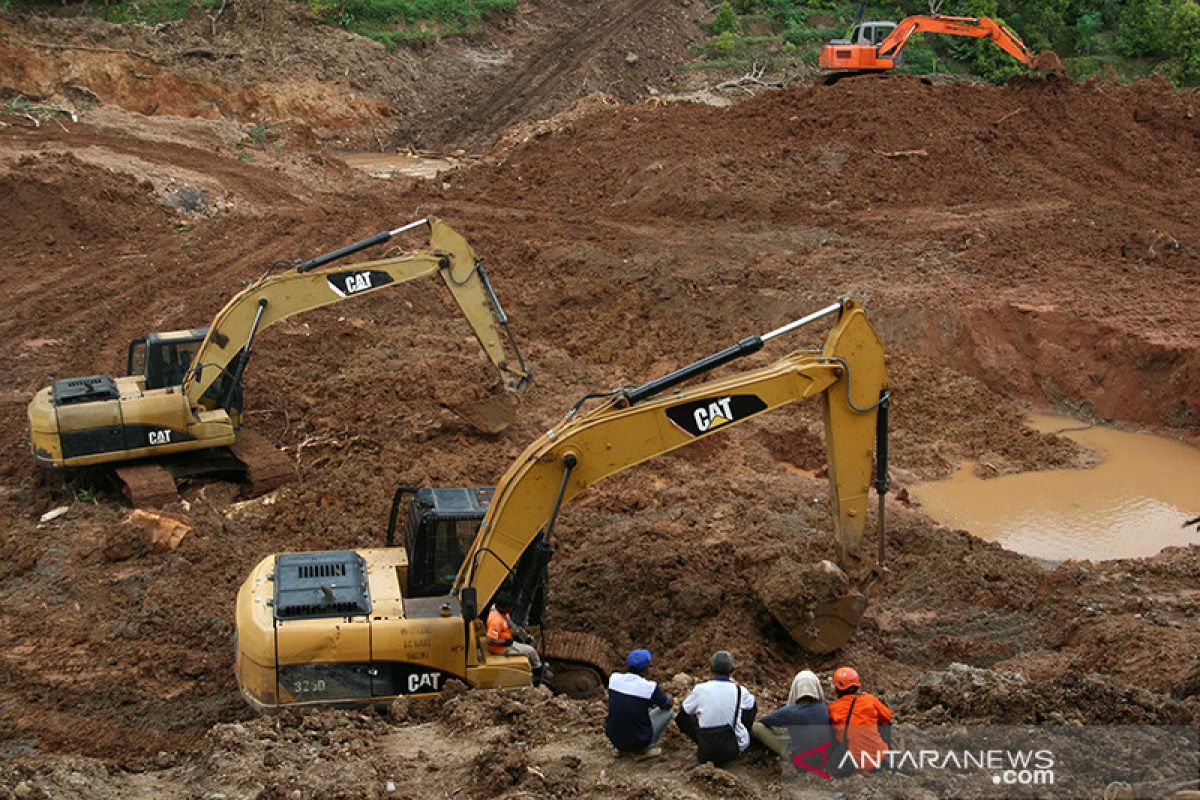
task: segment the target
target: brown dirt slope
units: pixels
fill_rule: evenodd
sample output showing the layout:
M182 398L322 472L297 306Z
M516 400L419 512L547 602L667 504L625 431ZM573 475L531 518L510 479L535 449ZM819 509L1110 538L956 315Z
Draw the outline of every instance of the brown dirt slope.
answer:
M320 137L347 146L485 147L507 126L560 112L578 98L599 90L628 101L687 88L689 81L675 66L689 59L688 45L703 35L696 22L701 8L669 0L575 3L562 0L528 0L513 17L496 17L475 39L445 40L389 53L382 45L348 32L312 23L301 6L276 0L265 3L233 3L214 21L196 10L187 20L160 26L114 25L88 18L13 17L0 21L0 92L86 104L97 101L149 115L172 115L245 121L304 122Z

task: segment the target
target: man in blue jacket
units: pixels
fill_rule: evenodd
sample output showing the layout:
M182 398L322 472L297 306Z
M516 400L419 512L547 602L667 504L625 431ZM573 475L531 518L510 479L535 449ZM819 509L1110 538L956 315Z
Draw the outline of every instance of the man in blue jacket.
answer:
M647 679L644 675L652 660L652 654L647 649L634 649L628 655L626 661L628 672L611 674L608 686L608 713L605 723L605 733L617 752L618 756L631 755L641 759L656 758L663 754L658 742L673 716L671 699L656 682Z

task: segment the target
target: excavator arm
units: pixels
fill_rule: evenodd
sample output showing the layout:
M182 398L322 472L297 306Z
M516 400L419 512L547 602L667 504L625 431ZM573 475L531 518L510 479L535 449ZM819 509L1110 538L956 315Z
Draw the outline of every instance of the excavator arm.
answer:
M292 315L370 293L431 274L440 274L483 348L511 392L522 389L530 376L506 327L507 319L484 269L469 243L449 225L430 217L371 238L281 272L264 276L232 298L213 320L183 386L191 405L210 410L221 406L235 414L234 402L255 336L265 328ZM330 265L331 261L389 238L396 233L423 225L430 229L430 248L398 257L341 266ZM511 363L506 353L505 339L515 353L516 363Z
M881 59L896 60L912 35L919 32L990 39L1014 58L1031 69L1037 69L1037 56L1029 50L1015 33L1004 24L988 18L978 18L935 15L916 15L902 20L895 29L877 48L877 56Z
M824 399L825 431L838 563L844 571L861 572L860 546L864 533L878 410L887 388L882 344L859 304L846 301L824 310L840 314L821 352L795 352L768 366L657 398L651 396L701 372L758 349L770 335L749 338L731 348L647 385L618 393L590 412L569 418L530 445L500 480L479 532L464 560L454 590L473 589L479 608L484 607L507 577L511 568L540 533L550 528L561 506L603 478L725 430L771 410L819 396Z

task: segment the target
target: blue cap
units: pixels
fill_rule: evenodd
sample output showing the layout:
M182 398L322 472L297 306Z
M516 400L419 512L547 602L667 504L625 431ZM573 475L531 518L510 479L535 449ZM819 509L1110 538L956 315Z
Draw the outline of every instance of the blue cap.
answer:
M629 668L634 671L639 672L643 670L651 663L652 655L650 651L646 649L634 649L628 655L626 659L626 663Z

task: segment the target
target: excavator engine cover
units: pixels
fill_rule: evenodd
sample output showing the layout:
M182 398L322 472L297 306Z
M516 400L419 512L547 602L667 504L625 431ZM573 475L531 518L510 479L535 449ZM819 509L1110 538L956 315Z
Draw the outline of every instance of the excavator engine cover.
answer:
M275 577L274 615L277 620L341 617L370 614L371 606L364 558L352 551L281 554L276 558Z
M55 380L52 385L53 405L57 407L99 401L117 400L120 396L115 380L107 375L93 375L80 377Z

